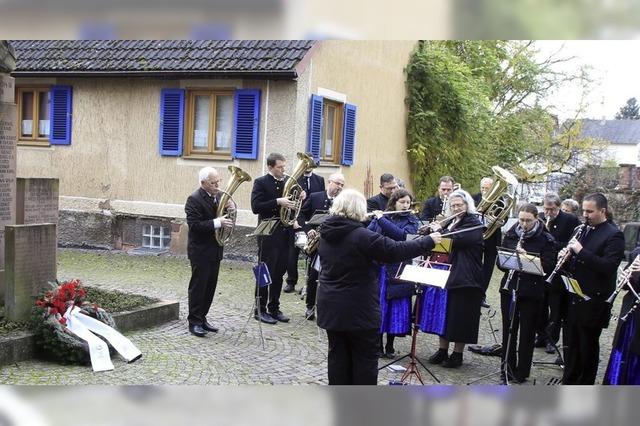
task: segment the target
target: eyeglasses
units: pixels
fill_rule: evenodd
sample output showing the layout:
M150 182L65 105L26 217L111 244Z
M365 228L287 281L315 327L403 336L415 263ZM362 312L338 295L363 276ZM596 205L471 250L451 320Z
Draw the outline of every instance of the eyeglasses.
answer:
M519 218L518 221L522 223L530 223L536 221L536 219L523 218Z
M329 180L331 181L328 182L335 184L334 185L341 187L345 187L343 186L346 184L338 182L334 181Z

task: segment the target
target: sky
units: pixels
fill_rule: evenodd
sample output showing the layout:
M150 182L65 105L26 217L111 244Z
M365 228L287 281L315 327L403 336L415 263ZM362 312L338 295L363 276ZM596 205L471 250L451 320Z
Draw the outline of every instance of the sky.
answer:
M591 75L595 82L591 92L587 98L585 113L580 118L607 119L614 119L616 114L629 98L634 97L640 101L640 40L616 40L610 41L566 40L564 41L537 41L536 45L542 55L547 55L562 47L561 56L576 56L569 67L562 69L575 68L581 65L587 65L591 67ZM580 99L580 92L576 85L565 85L556 92L547 97L544 103L553 106L552 110L563 120L574 117L575 111Z

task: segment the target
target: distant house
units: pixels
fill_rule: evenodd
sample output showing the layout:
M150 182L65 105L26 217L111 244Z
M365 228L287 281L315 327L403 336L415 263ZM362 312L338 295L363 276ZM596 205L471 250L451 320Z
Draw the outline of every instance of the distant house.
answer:
M60 179L61 237L65 242L117 247L140 246L159 248L177 244L176 251L184 247L184 201L197 186L197 171L205 165L220 169L224 183L228 179L227 166L237 165L255 178L266 173L265 158L269 152L282 152L288 160L288 172L295 167L295 152L311 152L320 165L316 171L325 177L338 170L346 175L347 185L362 191L373 177L375 189L378 176L387 171L409 179L409 164L406 152L405 68L415 41L319 41L105 40L101 41L12 41L16 54L16 101L19 110L17 172L19 177L54 177ZM256 218L250 211L251 184L243 184L234 197L240 207L238 225L255 226ZM76 232L79 217L84 217L82 233Z
M629 119L619 120L604 120L582 119L581 136L604 141L608 143L607 150L604 159L614 160L617 164L629 164L640 165L640 160L638 150L640 142L640 120L633 120Z

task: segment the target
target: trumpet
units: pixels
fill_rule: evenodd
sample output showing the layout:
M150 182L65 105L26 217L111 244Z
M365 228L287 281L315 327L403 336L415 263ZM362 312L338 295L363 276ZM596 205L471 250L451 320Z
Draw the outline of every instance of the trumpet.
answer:
M640 256L636 256L636 257L633 261L618 277L615 290L612 293L607 300L607 304L608 303L612 304L619 293L622 289L626 286L632 291L637 299L640 300L640 297L630 283L631 275L636 271L640 270Z
M550 274L545 281L550 285L559 271L567 261L571 258L572 254L572 250L565 247L564 252L559 258L553 270ZM578 226L576 231L573 237L569 242L570 243L574 240L580 239L583 233L587 226L586 224L582 224Z
M418 234L423 234L427 233L429 229L432 229L432 226L435 224L439 225L441 228L450 221L465 213L465 211L461 211L459 212L451 215L443 218L444 219L439 220L435 220L429 223L422 226L418 229Z

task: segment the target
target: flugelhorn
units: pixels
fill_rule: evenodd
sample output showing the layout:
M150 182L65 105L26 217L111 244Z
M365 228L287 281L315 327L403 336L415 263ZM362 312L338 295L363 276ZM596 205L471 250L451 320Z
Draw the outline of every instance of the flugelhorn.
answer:
M232 196L237 189L243 182L247 182L252 180L251 176L240 168L236 166L229 165L228 169L231 174L230 178L224 191L220 191L222 195L219 201L217 212L217 217L219 218L225 215L234 222L231 228L221 227L215 230L215 238L219 245L224 246L229 240L234 230L237 217L237 209ZM234 205L232 209L226 207L229 202L230 202Z
M302 187L297 183L297 179L301 177L305 170L315 168L317 166L312 157L304 153L298 152L297 156L299 160L294 169L291 175L285 175L289 178L285 183L282 196L289 198L289 200L294 202L294 207L290 208L282 206L280 209L280 220L283 225L290 226L296 221L302 207L303 199L302 195L303 191Z
M567 261L571 258L572 254L572 250L565 246L564 252L559 258L553 270L550 274L545 281L550 285L559 271ZM568 244L572 242L571 241L579 239L587 226L586 224L582 224L577 227L574 235Z

